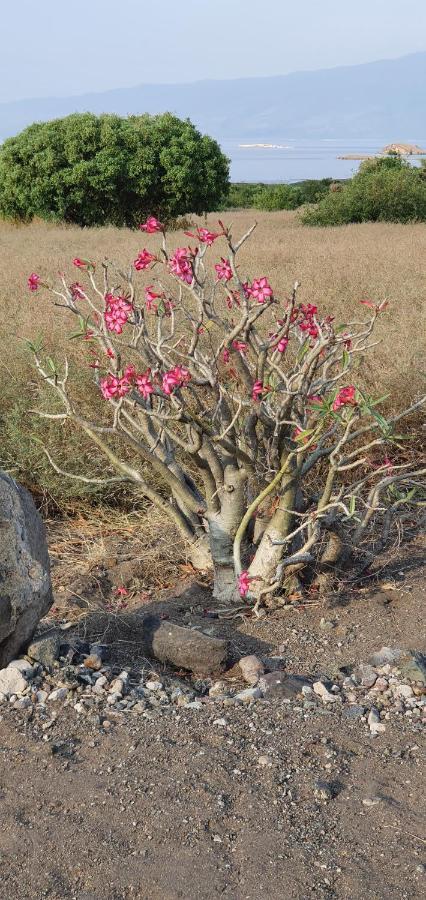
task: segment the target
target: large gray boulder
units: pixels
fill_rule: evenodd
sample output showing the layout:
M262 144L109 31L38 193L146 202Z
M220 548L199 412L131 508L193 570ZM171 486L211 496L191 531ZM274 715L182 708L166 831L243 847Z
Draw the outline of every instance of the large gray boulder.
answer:
M50 575L49 558L44 527L30 494L5 473L0 471L0 669L8 665L30 641L40 620L48 611L53 602Z

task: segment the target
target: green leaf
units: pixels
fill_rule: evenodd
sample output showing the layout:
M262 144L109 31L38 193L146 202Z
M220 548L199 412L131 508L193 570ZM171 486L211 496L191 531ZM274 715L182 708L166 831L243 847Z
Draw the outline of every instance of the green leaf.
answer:
M350 359L350 355L346 349L343 350L342 359L344 369L348 368L349 367Z
M308 351L309 349L309 341L307 338L303 344L297 356L297 362L301 362Z

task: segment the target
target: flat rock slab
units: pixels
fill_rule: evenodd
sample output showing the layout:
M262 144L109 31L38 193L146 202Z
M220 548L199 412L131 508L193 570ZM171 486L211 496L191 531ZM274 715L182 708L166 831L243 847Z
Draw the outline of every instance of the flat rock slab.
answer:
M143 621L143 641L147 654L165 663L169 663L178 668L186 669L201 675L209 675L222 671L226 666L228 654L228 642L221 639L213 638L193 629L185 628L163 620L154 616L148 616Z

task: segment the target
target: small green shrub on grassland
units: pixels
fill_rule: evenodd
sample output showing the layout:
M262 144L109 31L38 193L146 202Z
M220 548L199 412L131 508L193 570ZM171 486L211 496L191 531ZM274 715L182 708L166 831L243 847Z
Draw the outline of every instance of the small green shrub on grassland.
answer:
M398 157L387 157L379 160L370 160L361 165L359 172L343 186L342 190L328 193L318 204L305 210L302 216L303 224L318 226L337 225L366 222L397 222L426 221L426 181L424 168L414 167Z

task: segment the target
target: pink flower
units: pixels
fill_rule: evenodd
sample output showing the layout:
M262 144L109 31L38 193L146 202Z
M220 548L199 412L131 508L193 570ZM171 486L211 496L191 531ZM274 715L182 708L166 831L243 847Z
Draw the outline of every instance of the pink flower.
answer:
M252 393L252 399L255 401L259 401L264 390L263 383L259 380L255 381L255 382L253 386Z
M69 290L74 301L80 300L85 298L84 288L77 282L75 282L69 286Z
M289 339L286 337L282 337L284 338L281 338L277 345L277 350L281 353L285 352L289 342Z
M134 266L137 271L145 270L149 267L151 263L155 261L156 259L155 255L151 254L146 248L139 252L137 257L134 261Z
M232 279L233 275L232 269L229 261L222 257L221 258L221 262L215 265L214 267L217 274L217 280L228 281Z
M114 359L115 357L114 351L110 348L107 348L106 353L106 354L110 359Z
M105 298L106 308L104 314L104 319L107 326L108 330L121 335L124 326L127 322L132 311L132 305L126 297L119 296L115 296L109 293Z
M341 389L335 399L332 407L333 411L337 411L343 406L350 405L355 406L357 405L356 396L356 388L352 385Z
M145 223L139 225L140 230L144 231L145 233L152 234L158 232L164 231L164 225L157 220L155 216L149 216Z
M269 300L270 300L273 295L273 291L266 277L262 277L254 280L247 290L250 296L260 304L263 304Z
M191 376L188 370L181 366L176 366L164 374L162 380L162 388L165 394L170 395L176 388L180 388L191 380Z
M145 288L145 304L147 311L151 311L152 308L156 313L157 307L154 301L158 299L163 295L156 293L153 289L153 284Z
M41 280L39 275L35 273L31 273L29 277L27 282L29 290L33 292L37 291L39 287L40 280Z
M178 278L188 284L192 284L193 278L193 271L192 264L193 254L190 248L177 248L170 259L169 263L170 271Z
M151 379L151 369L147 369L145 372L140 375L136 376L136 385L139 391L145 400L153 393L154 389Z
M131 388L131 385L125 377L119 378L118 376L108 375L100 381L100 389L104 398L108 400L125 396Z
M245 342L238 340L233 340L232 343L232 348L244 354L247 350L247 345Z
M131 364L127 366L126 366L124 370L123 371L123 378L130 382L134 380L136 375L135 365Z
M190 232L185 232L186 235L197 240L197 239L202 243L208 244L206 246L211 246L215 240L221 236L221 233L214 233L210 231L206 228L197 227L197 235Z
M230 357L230 353L229 349L225 348L223 351L223 361L226 365L229 361Z
M247 571L243 571L238 578L238 587L240 596L244 597L248 594L251 579Z
M76 257L76 258L73 259L73 263L77 268L84 269L95 269L95 264L90 261L86 259Z
M117 587L114 592L116 596L122 596L120 597L128 596L128 590L123 586L119 586L121 587Z

